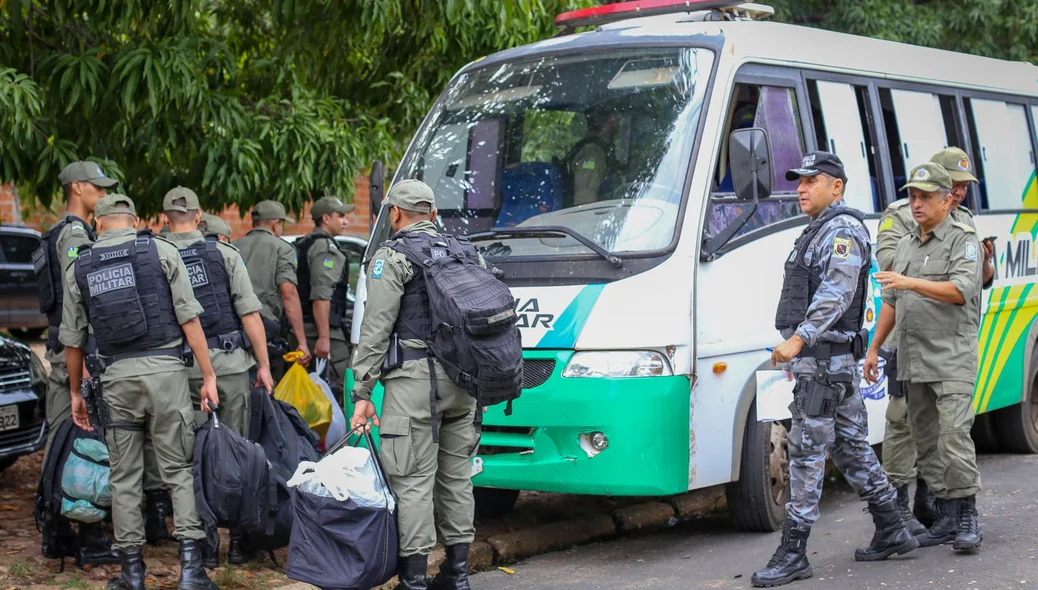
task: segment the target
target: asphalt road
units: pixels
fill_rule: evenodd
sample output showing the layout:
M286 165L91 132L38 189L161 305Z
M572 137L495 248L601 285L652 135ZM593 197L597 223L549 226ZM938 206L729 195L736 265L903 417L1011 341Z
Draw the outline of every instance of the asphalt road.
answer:
M876 563L858 563L852 558L855 547L867 545L874 531L869 514L862 512L864 505L843 481L826 483L821 516L809 541L809 557L815 577L786 587L809 589L856 589L923 588L985 589L1038 588L1038 456L988 455L979 458L984 490L978 498L984 541L979 554L964 556L953 554L950 545L919 549L907 555ZM512 567L514 575L495 570L473 576L472 587L477 590L517 590L538 589L571 590L652 588L657 589L727 589L750 588L750 574L765 565L779 542L780 533L764 534L734 532L724 517L683 524L670 529L535 557Z

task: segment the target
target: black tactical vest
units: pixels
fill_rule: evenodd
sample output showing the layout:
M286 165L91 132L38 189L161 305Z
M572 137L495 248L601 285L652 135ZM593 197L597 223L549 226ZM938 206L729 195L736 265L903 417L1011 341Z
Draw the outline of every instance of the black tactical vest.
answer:
M180 255L186 266L195 297L204 309L200 321L205 335L210 338L229 335L242 329L239 317L233 306L233 301L230 289L230 277L225 265L223 257L218 248L218 238L213 235L179 250Z
M42 235L40 244L34 252L32 257L37 283L40 311L47 315L49 328L47 348L54 349L58 344L58 333L61 322L63 299L63 282L61 256L68 256L69 252L57 253L58 239L64 227L71 223L77 223L83 227L91 241L97 240L93 230L86 221L74 216L64 218Z
M312 233L295 242L297 254L297 284L304 322L314 323L308 254L309 250L317 240L330 240L333 248L339 249L333 238L327 235ZM349 263L348 257L344 263L343 274L334 287L330 305L330 316L329 321L330 327L342 328L346 322L348 285L349 277Z
M170 286L161 265L157 245L147 230L137 234L135 240L111 246L82 248L75 264L75 278L86 303L90 325L93 329L99 353L108 356L154 349L184 336L175 314Z
M805 254L815 238L829 221L840 215L849 215L861 222L864 218L864 214L857 210L845 207L829 209L809 224L795 243L794 248L784 266L784 279L779 303L776 314L775 327L780 330L795 330L805 320L807 311L822 280L821 272L817 267L813 268L805 262ZM832 326L829 330L857 332L862 328L871 261L871 244L865 244L862 266L854 296L846 313Z

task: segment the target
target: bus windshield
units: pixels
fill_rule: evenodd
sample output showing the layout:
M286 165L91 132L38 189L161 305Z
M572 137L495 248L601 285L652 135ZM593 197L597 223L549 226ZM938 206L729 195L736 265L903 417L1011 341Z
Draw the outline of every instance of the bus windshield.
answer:
M657 48L550 57L490 66L457 76L402 162L398 178L420 178L434 189L442 230L459 235L483 234L497 228L564 227L566 232L510 231L481 237L477 244L488 256L551 256L604 251L621 253L667 249L673 239L695 137L701 115L713 59L712 51L700 48ZM588 240L600 248L589 248Z

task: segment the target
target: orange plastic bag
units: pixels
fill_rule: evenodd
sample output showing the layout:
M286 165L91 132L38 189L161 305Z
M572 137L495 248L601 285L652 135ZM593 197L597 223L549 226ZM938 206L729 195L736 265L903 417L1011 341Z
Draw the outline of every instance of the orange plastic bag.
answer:
M332 421L332 408L331 403L317 384L312 381L305 367L295 362L302 356L300 352L292 351L284 355L284 360L289 363L290 367L275 388L274 397L295 407L310 428L324 438Z

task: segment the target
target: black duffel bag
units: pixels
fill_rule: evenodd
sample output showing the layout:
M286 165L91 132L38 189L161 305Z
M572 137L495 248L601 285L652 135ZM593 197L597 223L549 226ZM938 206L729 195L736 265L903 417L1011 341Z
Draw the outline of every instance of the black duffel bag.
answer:
M377 475L386 491L387 508L361 507L350 499L343 501L308 493L298 487L292 488L291 504L293 519L286 573L289 578L311 584L326 590L367 590L385 583L396 574L399 543L396 510L388 510L388 499L391 492L385 473L369 433L364 433L368 448L371 452Z

